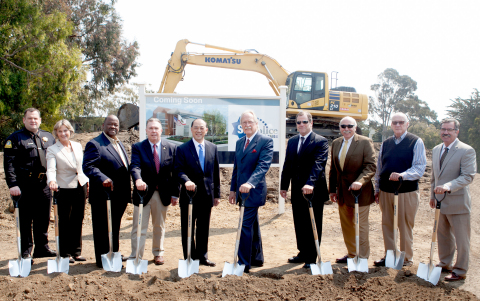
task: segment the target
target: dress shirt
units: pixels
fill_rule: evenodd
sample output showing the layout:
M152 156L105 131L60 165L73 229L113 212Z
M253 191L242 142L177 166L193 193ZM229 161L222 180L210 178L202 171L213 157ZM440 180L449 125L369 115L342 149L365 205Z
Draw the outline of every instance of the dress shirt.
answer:
M444 143L443 143L442 147L439 157L440 159L447 148L449 152L450 151L452 147L458 140L458 138L456 138L448 147L444 145L446 144ZM446 182L443 186L447 191L451 191L450 187Z
M159 157L159 161L161 164L161 139L155 144L153 143L149 140L148 140L151 147L152 155L154 152L154 147L152 146L156 145L157 152Z
M114 139L109 136L103 132L104 136L110 141L119 155L124 165L127 169L128 171L128 162L120 146L119 145L120 141L118 138Z
M247 138L250 142L254 139L255 135L258 133L258 129L250 138L246 137L246 138L243 151L245 151L245 144L246 146ZM248 182L246 183L250 185L251 185L254 190L255 188L256 187L252 184Z
M199 145L201 144L204 151L204 156L206 155L205 152L205 140L202 140L202 143L198 143L195 139L192 138L193 143L194 143L198 158L199 156Z
M400 174L404 180L414 181L420 179L425 171L426 165L427 164L426 159L425 147L422 139L418 138L415 144L413 151L413 155L412 166L408 169ZM383 142L378 155L377 168L375 176L375 193L378 193L380 184L379 182L380 178L380 172L382 168L382 161L381 161L383 146ZM397 146L405 137L408 132L403 133L398 140L394 135L394 141Z
M350 139L346 140L344 137L343 141L344 143L342 143L342 147L341 147L339 152L338 155L339 159L341 156L341 154L344 147L345 147L345 142L347 142L346 144L347 150L346 148L346 152L347 154L350 146L351 146L351 142L353 141L354 134Z
M304 137L304 142L302 143L306 143L305 142L309 136L312 132L311 130L309 133L304 136L300 135L300 137L297 147L297 153L299 152L302 142L301 137Z

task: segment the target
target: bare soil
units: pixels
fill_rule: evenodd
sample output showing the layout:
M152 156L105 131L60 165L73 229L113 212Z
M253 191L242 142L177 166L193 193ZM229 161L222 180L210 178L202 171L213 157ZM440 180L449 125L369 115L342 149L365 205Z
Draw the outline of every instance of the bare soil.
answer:
M369 262L369 274L349 273L345 264L336 264L334 260L346 254L336 204L325 206L321 251L323 261L331 261L334 274L329 276L313 276L300 265L287 263L287 259L297 253L292 216L291 204L287 201L284 214L278 215L276 191L278 184L278 168L272 168L267 175L270 196L266 206L260 208L261 227L265 259L265 265L241 277L233 276L221 277L224 262L233 260L234 246L239 210L227 202L231 173L231 169L226 168L221 170L222 190L222 201L212 212L209 246L209 258L218 264L215 268L200 266L200 273L181 280L177 274L178 261L182 256L180 232L180 212L178 207L171 207L168 212L164 265L156 266L150 253L152 231L149 227L145 256L149 261L148 273L141 276L122 273L106 272L95 267L90 207L87 203L83 231L83 253L88 262L71 264L69 274L47 274L47 259L36 259L29 277L23 279L9 277L8 261L17 255L14 216L8 209L11 203L3 169L3 153L0 154L0 300L142 300L147 299L166 300L372 300L476 300L480 292L479 272L480 268L480 219L480 175L470 186L472 197L472 228L470 265L467 280L454 283L443 282L444 272L438 285L434 286L415 276L419 262L428 263L434 215L434 210L428 206L431 165L429 160L427 171L421 181L421 203L417 214L414 232L414 266L397 271L373 266L373 261L384 256L380 209L376 204L370 207L370 233L371 255ZM133 206L129 205L122 221L120 251L124 255L130 255L130 234L132 223ZM138 141L138 134L134 132L121 132L120 137L129 151L132 143ZM100 133L77 134L73 139L84 144ZM53 221L49 234L51 248L55 249ZM433 261L438 262L437 251Z

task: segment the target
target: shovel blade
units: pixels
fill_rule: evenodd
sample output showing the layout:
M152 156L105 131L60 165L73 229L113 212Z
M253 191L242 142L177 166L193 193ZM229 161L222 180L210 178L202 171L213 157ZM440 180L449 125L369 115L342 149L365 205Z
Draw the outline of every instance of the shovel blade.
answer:
M9 263L9 268L10 276L15 277L27 277L29 274L31 270L31 259L22 259L18 260L10 260Z
M48 274L55 273L64 273L68 274L69 270L69 259L67 258L59 258L59 260L55 259L48 260L47 265L47 272Z
M392 268L397 270L401 270L403 267L403 265L405 257L405 252L401 252L397 250L397 254L399 254L401 255L396 258L395 257L395 252L392 250L387 250L385 261L385 266L389 268Z
M116 272L120 272L122 268L122 260L120 252L113 252L112 255L111 260L109 257L109 253L101 255L103 269L106 271Z
M224 277L227 275L231 275L242 276L245 268L245 265L236 264L238 265L233 264L226 262L223 270L222 277Z
M199 260L179 260L178 273L179 277L184 278L188 277L195 273L199 273Z
M140 275L143 273L147 273L148 265L148 261L146 260L138 260L138 264L136 259L128 259L127 262L126 273Z
M439 267L429 266L429 264L419 263L419 266L417 272L417 276L435 285L437 284L440 278L442 269L443 268Z
M312 275L328 275L333 274L332 268L330 262L324 262L326 263L320 262L316 263L318 264L311 264L310 267Z
M368 260L364 258L354 258L349 258L347 259L348 271L351 272L356 271L361 272L368 273L369 268L368 267Z

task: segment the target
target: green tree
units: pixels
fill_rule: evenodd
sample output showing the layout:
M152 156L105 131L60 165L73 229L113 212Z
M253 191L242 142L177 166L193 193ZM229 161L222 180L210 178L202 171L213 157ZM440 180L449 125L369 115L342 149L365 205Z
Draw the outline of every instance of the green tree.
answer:
M397 104L402 101L413 95L417 88L417 82L408 76L406 75L400 75L397 70L388 67L385 71L378 75L378 83L372 85L371 90L375 92L375 97L369 97L369 113L380 120L382 135L382 141L387 138L387 132L389 128L391 115L396 109Z
M480 162L479 158L480 148L479 142L480 136L480 121L478 120L480 115L480 93L478 89L474 89L469 99L463 99L459 97L453 100L447 111L450 117L457 119L460 123L459 139L475 148L477 155L477 169Z
M436 128L435 125L426 123L427 122L419 121L421 122L416 122L412 125L409 126L408 131L411 133L416 135L422 139L424 143L426 148L431 149L435 146L442 142L442 141L439 134L439 129Z
M428 104L424 101L419 99L417 95L411 95L404 100L398 102L395 108L396 111L405 113L409 119L410 127L418 123L434 124L438 123L438 117L437 113L429 108Z
M73 26L62 12L54 11L46 15L42 11L42 7L35 0L3 0L0 5L0 142L2 146L7 135L22 126L22 119L24 110L29 107L37 107L42 113L42 120L44 124L44 129L50 129L58 116L58 107L68 102L72 94L78 89L83 76L80 58L81 54L77 46L66 44L67 37L72 34Z
M212 110L210 111L205 111L203 114L202 118L206 121L208 129L209 129L209 135L216 136L220 135L224 135L226 131L226 119L221 113L219 110Z

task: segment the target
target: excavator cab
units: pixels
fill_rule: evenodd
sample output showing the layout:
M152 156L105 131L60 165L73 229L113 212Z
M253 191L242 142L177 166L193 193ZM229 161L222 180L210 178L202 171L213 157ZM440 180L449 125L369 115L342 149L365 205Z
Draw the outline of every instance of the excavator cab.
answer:
M287 108L298 109L328 110L328 106L326 103L326 99L328 99L328 87L327 89L328 78L326 73L316 72L297 71L290 74L287 78L286 84L288 87L288 103Z

